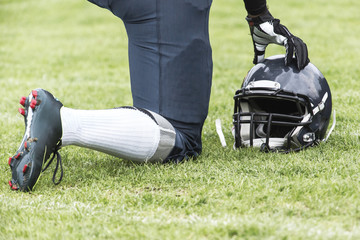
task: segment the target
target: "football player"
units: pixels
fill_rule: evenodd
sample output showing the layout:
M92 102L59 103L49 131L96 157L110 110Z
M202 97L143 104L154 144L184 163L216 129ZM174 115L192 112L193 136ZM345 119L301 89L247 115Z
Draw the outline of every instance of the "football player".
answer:
M103 110L78 110L65 107L50 93L42 89L33 90L27 97L23 97L19 102L24 106L18 110L25 118L25 134L18 150L9 160L13 178L9 182L12 189L25 191L32 190L37 181L42 170L46 169L45 162L50 163L56 156L57 164L53 179L54 183L60 182L62 177L61 157L58 151L60 146L75 145L104 152L114 156L139 162L179 162L185 159L198 156L202 150L201 136L203 125L208 113L212 76L212 52L209 39L208 25L211 0L88 0L96 5L109 10L123 21L128 35L129 61L133 102L133 107L125 107ZM286 64L291 63L294 54L299 69L304 68L309 61L306 45L298 38L292 35L285 26L281 25L279 19L274 19L268 10L266 0L244 0L248 14L247 18L254 45L254 64L264 60L265 49L268 44L273 43L285 46L287 50ZM55 176L60 166L61 175L56 182Z

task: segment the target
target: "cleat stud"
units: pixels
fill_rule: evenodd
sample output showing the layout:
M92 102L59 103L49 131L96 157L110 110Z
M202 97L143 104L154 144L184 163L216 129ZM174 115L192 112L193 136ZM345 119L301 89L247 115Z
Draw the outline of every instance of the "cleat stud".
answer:
M23 168L23 172L25 175L26 170L27 172L28 166L26 163Z
M21 153L19 153L13 158L18 159L20 157Z
M34 99L33 99L30 104L30 106L33 110L34 109L37 103L38 102Z
M17 190L20 188L16 185L18 184L13 184L12 181L9 181L9 185L12 190Z
M9 157L8 163L9 167L11 165L12 157Z
M25 109L21 108L18 109L18 110L21 115L25 116Z
M25 106L26 97L24 95L20 100L20 104L23 106Z
M28 144L26 140L24 144L25 149L29 148L28 147Z
M39 95L38 94L36 90L32 90L32 94L35 99L37 99L35 98Z

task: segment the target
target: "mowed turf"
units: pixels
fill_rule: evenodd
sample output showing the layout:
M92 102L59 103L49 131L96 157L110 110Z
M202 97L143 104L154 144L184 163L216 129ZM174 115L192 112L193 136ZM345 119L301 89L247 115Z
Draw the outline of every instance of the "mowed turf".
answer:
M247 72L252 67L253 49L245 17L246 13L241 0L218 0L213 3L210 20L210 31L214 63L213 84L209 114L203 133L204 152L199 158L178 165L136 164L93 151L76 147L67 147L61 150L65 174L62 183L56 186L51 181L54 166L43 173L33 193L12 192L7 184L12 175L6 161L16 152L24 131L23 117L18 113L20 97L39 87L49 90L68 107L83 109L103 109L132 104L129 79L126 32L121 21L109 12L86 1L56 0L0 0L0 235L0 239L360 239L360 176L359 172L360 138L360 71L358 65L360 51L358 42L360 37L358 11L360 4L359 0L268 1L271 12L296 35L300 36L308 45L311 60L324 74L330 84L337 123L334 131L327 143L302 152L289 154L266 154L252 149L232 150L233 139L230 133L233 107L233 96ZM227 147L222 148L215 129L215 121L218 117L222 120ZM285 53L284 47L269 46L267 56Z

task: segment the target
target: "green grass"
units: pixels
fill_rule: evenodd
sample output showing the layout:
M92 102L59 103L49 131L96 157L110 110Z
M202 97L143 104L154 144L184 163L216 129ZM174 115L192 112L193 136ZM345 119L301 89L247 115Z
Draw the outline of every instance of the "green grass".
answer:
M214 1L211 13L210 30L214 61L213 85L209 115L204 127L204 152L199 158L179 165L135 164L100 153L75 147L67 147L61 150L65 171L64 180L56 187L51 180L53 167L43 174L34 193L11 192L7 182L12 177L6 161L16 150L22 138L24 127L23 118L17 112L19 98L37 87L48 89L68 107L84 109L102 109L131 104L130 88L127 55L127 37L122 22L108 12L85 1L55 0L0 0L0 232L0 239L360 239L360 176L359 172L360 138L360 71L357 66L360 53L358 42L360 37L358 11L360 4L359 0L325 1L268 0L271 12L308 44L311 61L324 73L332 89L333 107L337 112L337 127L327 143L299 153L285 155L261 153L251 149L233 151L230 129L234 95L247 71L252 67L252 46L242 1L236 0ZM228 146L223 149L216 134L214 120L221 117ZM270 46L266 55L284 53L284 49L277 46Z

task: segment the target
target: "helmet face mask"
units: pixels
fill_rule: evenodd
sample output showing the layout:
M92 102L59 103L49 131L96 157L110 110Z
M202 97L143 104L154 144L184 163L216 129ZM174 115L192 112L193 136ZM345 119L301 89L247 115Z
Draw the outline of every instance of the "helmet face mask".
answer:
M235 93L234 99L235 101L233 118L235 143L233 147L257 147L264 151L277 151L284 152L297 151L317 144L323 139L329 122L331 111L331 97L330 90L325 79L320 72L312 64L304 69L305 73L299 72L295 66L285 66L283 57L279 56L267 59L250 70L243 83L242 88Z

